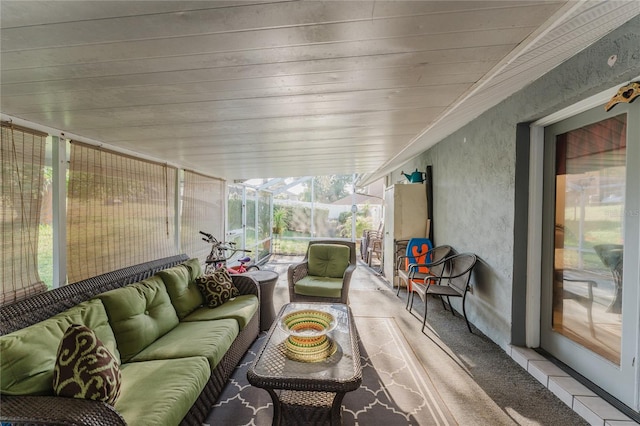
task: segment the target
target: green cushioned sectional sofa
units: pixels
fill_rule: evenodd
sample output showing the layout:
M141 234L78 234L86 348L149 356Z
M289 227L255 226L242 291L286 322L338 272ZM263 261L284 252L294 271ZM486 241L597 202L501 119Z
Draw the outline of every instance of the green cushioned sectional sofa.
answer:
M181 255L118 271L48 292L18 303L0 308L0 389L2 394L0 417L3 423L20 424L157 425L201 424L242 356L257 337L259 330L259 286L251 277L233 275L232 279L240 295L215 308L203 307L203 298L194 281L202 272L199 261ZM65 331L72 323L89 327L120 364L121 379L120 394L112 406L103 402L54 396L52 381L58 346Z

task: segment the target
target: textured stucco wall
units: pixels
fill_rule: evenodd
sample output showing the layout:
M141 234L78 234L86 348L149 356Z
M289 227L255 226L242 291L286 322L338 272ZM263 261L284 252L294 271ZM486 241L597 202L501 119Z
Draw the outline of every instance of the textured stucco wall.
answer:
M611 87L623 84L640 75L640 16L627 23L498 105L419 156L402 166L403 171L424 170L428 164L433 166L434 195L434 238L436 244L450 244L460 252L475 252L482 260L473 278L474 292L467 302L467 312L471 322L504 349L510 342L512 290L513 284L513 244L526 244L526 240L514 242L515 141L517 124L536 120ZM399 169L391 173L391 180L395 182L403 179ZM608 66L607 59L613 54L617 55L617 61L613 67Z

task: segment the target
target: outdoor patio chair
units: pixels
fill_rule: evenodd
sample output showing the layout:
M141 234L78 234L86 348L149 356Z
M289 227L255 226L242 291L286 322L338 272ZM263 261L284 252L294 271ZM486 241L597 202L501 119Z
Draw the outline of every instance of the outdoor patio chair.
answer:
M422 327L423 332L426 324L427 310L427 295L433 295L440 296L444 309L447 310L444 300L445 297L453 316L456 316L450 302L450 297L462 297L462 308L464 317L469 331L473 332L466 315L465 305L467 292L470 288L469 284L473 268L477 262L477 256L469 253L462 254L458 254L445 258L441 262L445 264L444 269L441 275L427 275L424 280L427 284L414 282L413 289L409 296L410 300L409 308L410 312L413 306L414 295L417 293L423 301L425 306Z
M426 263L418 264L410 264L408 270L400 270L398 273L399 279L406 283L407 293L406 309L410 310L409 306L415 285L425 285L435 283L430 278L434 276L441 276L445 271L445 269L448 265L445 260L456 253L452 247L447 245L441 245L433 248L427 252L425 258L428 259ZM399 288L397 294L399 296Z
M622 310L622 284L623 262L623 245L617 244L602 244L593 246L596 253L604 265L609 268L613 276L614 289L612 301L607 308L606 312L619 314Z
M404 257L402 257L406 255L406 248L408 244L409 240L407 239L401 239L397 240L394 240L394 249L392 254L393 264L393 276L391 281L392 289L397 285L400 286L400 280L398 276L398 271L405 262ZM402 264L399 263L402 262Z
M383 239L382 235L374 237L370 238L369 244L367 248L366 262L369 267L373 266L374 257L378 259L379 269L382 270L383 252Z
M404 252L402 255L397 255L395 264L396 270L396 275L398 275L398 287L397 296L399 293L403 281L410 292L411 282L406 279L406 275L408 274L410 265L415 264L421 264L430 263L431 259L431 254L428 253L433 247L432 242L427 238L412 238L406 241ZM423 273L429 270L422 266L417 272ZM404 272L404 277L400 275Z
M368 251L369 246L372 239L381 239L383 234L383 225L381 222L377 229L364 229L362 233L360 248L360 252L361 258L365 263L368 263L367 257Z
M412 239L407 246L406 254L398 257L396 264L397 266L397 273L399 281L397 293L398 297L400 293L401 284L404 283L409 295L413 288L413 283L417 282L424 283L424 279L429 275L440 275L445 265L440 261L456 252L451 246L445 245L435 247L431 247L431 243L428 239L428 244L422 245L421 247L411 243L411 241L416 240L421 241L425 239ZM409 296L407 297L407 307L409 302Z
M310 241L307 250L305 257L301 263L288 266L288 288L291 302L311 302L348 303L349 286L353 272L356 267L356 252L355 243L351 242L332 240L321 240L317 241Z

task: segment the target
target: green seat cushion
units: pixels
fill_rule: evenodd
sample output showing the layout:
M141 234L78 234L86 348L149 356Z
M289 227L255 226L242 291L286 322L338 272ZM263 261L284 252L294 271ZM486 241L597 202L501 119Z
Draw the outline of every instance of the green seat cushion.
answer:
M220 319L222 320L207 321L182 322L170 332L158 339L135 356L130 360L135 362L162 359L168 359L185 358L195 356L205 356L209 362L211 369L215 368L227 351L239 333L239 325L235 319Z
M254 295L241 295L228 301L222 305L215 308L202 307L193 312L183 319L184 322L197 321L214 320L218 319L233 318L237 321L241 330L246 326L258 309L259 305L258 297Z
M178 325L179 321L163 282L159 277L153 276L145 280L98 295L103 302L117 341L122 361L127 362L136 354Z
M311 276L308 275L295 283L294 288L294 293L302 295L337 298L341 297L343 282L343 278L334 278Z
M308 275L315 276L335 278L342 278L346 269L349 265L350 257L350 249L348 246L336 244L314 244L309 246L308 261Z
M10 395L53 395L53 373L57 357L57 351L65 332L71 324L84 325L92 330L119 363L120 355L116 346L116 340L103 305L100 300L94 299L79 304L68 310L39 323L0 337L0 393Z
M121 365L122 381L120 395L114 407L123 417L127 424L139 426L174 426L179 424L200 395L210 377L211 373L208 361L203 357L191 357L193 358L173 359L129 363Z
M193 267L189 268L184 263L177 266L160 271L155 275L160 277L164 283L179 318L181 319L198 308L204 303L204 299L200 291L195 283L195 276L192 280L191 274L194 269Z

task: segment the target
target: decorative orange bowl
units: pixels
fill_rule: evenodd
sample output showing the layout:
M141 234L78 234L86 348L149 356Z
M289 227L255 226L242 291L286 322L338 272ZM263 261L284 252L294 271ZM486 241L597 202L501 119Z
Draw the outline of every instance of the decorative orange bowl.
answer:
M334 316L330 313L318 310L300 310L286 315L280 320L279 324L280 328L290 336L295 337L307 338L324 336L335 328L337 324Z
M279 323L280 328L288 334L288 338L284 342L284 347L286 356L295 361L307 362L318 362L327 358L336 352L337 346L335 342L326 335L335 328L337 324L333 315L324 311L314 310L301 310L289 314L282 318Z

